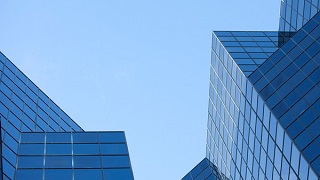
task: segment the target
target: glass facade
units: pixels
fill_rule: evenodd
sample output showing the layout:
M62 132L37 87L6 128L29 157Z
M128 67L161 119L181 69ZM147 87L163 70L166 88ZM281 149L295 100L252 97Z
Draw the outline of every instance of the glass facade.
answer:
M93 179L114 179L129 180L133 179L133 175L127 146L124 132L49 132L45 133L22 133L19 145L18 157L16 175L17 180L29 177L34 180L47 180L56 179L60 177L64 179L69 179L84 180L92 178Z
M239 67L217 37L214 35L213 45L212 60L210 83L210 90L208 130L207 149L207 158L214 163L227 178L234 179L265 179L276 179L280 178L285 179L289 179L287 177L304 179L303 175L308 176L308 172L310 168L307 164L305 168L301 168L301 174L297 168L292 166L293 161L300 157L305 161L280 124L267 105ZM291 152L292 146L296 153L291 157ZM315 174L310 169L310 176ZM283 144L289 146L285 148ZM288 155L286 151L290 151ZM284 164L283 168L280 164Z
M255 70L271 55L275 52L278 46L279 42L279 33L276 31L273 32L269 31L264 32L260 31L215 31L214 34L220 41L227 51L231 57L237 64L243 73L248 76Z
M95 179L133 179L132 171L127 146L123 132L86 132L62 110L6 57L0 51L0 96L1 146L1 169L2 175L0 179L8 180L29 178L34 179L84 179L89 179L89 177Z
M319 0L281 0L280 18L279 25L279 31L282 32L295 32L298 30L310 20L320 9L320 5Z
M217 179L282 179L286 180L297 179L304 179L317 180L320 176L320 77L320 25L319 0L281 0L281 6L279 31L274 32L254 31L213 31L210 73L209 99L207 133L206 157L217 169L222 177ZM193 177L191 171L186 177ZM204 171L200 168L195 172Z
M46 95L7 58L0 52L0 107L1 129L2 145L3 179L13 179L16 165L16 158L18 150L18 143L22 132L44 132L83 131L83 129L78 125Z
M257 71L252 74L249 78L255 88L261 96L285 130L309 163L319 176L320 174L320 117L320 91L319 87L320 77L320 24L320 12L312 18L284 45L268 59L268 63L265 63L259 67Z
M181 179L184 180L218 180L223 179L223 175L220 174L216 166L215 166L206 158L205 158L197 165L187 174Z

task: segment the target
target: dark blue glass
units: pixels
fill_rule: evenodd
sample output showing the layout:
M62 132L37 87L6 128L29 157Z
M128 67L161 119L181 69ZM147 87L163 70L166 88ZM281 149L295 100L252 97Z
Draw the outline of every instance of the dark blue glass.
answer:
M307 101L309 104L313 104L316 100L317 102L317 99L315 97L320 94L320 91L318 87L313 87L304 97Z
M300 122L296 120L296 121L293 122L287 129L288 133L294 138L298 135L303 131L303 127L301 123Z
M43 170L41 169L30 169L26 170L20 169L21 170L17 170L16 177L17 180L20 180L28 178L28 179L37 180L42 180L43 176Z
M39 89L30 79L27 83L28 87L36 94L38 94Z
M298 67L294 64L290 64L283 72L283 75L287 78L289 79L293 75L298 71Z
M21 142L26 143L44 143L44 140L45 134L41 133L42 134L32 133L23 133L21 137Z
M292 108L293 112L298 116L299 116L307 109L309 105L308 104L304 99L300 99Z
M129 158L128 156L102 156L102 167L107 168L119 168L130 167L130 163Z
M320 156L312 162L312 166L313 166L316 172L316 173L320 174Z
M111 155L122 154L128 154L128 152L126 144L100 144L100 148L101 154Z
M216 36L221 37L219 36L224 36L229 37L227 36L232 36L231 32L227 31L214 31L214 34L216 34Z
M87 155L91 154L93 155L95 154L99 154L100 152L99 153L99 148L98 144L74 144L73 147L73 153L76 155L85 154L89 154Z
M18 168L43 168L44 164L44 156L19 156L18 161Z
M45 167L48 168L72 168L72 156L60 156L62 155L56 156L51 156L47 155L45 159Z
M72 153L72 145L70 144L46 144L46 154L49 155L71 155Z
M309 126L309 124L311 124L315 118L319 117L318 116L315 111L311 108L310 108L302 114L299 118L300 122L304 124L305 127ZM312 106L315 107L316 107L316 105Z
M4 159L3 158L2 164L3 162L3 172L5 172L5 174L8 178L6 179L14 179L15 167L12 166L9 162ZM5 175L4 178L6 178Z
M315 142L313 142L307 146L303 151L304 154L307 161L311 162L317 157L320 155L320 151L319 150L320 146Z
M192 169L190 173L191 173L192 177L195 177L200 174L201 170L197 165L196 167Z
M302 150L303 149L311 142L312 142L313 138L310 136L308 132L305 131L303 132L293 140L296 142L296 143L298 147L298 149Z
M98 137L96 132L90 132L86 133L75 133L71 134L73 135L73 142L76 143L97 143L98 141Z
M221 42L225 41L229 41L227 42L232 41L238 41L233 37L219 37L219 39Z
M280 117L279 121L285 129L286 128L292 123L292 122L296 120L296 116L294 114L291 109L289 111L284 114L284 115ZM279 110L280 111L281 111L280 107Z
M312 82L308 79L305 79L297 88L297 89L301 94L305 94L314 86Z
M74 162L74 168L101 168L101 163L100 156L73 156Z
M72 169L45 169L44 174L45 180L61 180L65 179L67 180L72 179L72 175L73 175Z
M75 169L74 172L74 179L77 180L86 180L90 179L95 180L95 179L97 180L102 179L102 170L100 169Z
M133 176L132 173L130 169L105 169L104 171L103 169L104 176L104 180L118 179L125 180L133 180Z
M99 135L100 143L121 143L126 142L124 132L99 132Z
M320 133L320 120L319 118L315 120L307 129L309 132L313 137L317 137Z
M8 120L9 119L11 124L17 129L19 130L21 126L21 122L19 118L16 117L18 116L15 116L11 111L8 116Z
M11 149L4 144L2 146L2 154L11 164L15 165L16 163L17 156L16 155Z
M10 70L9 69L9 68L5 66L5 67L3 71L6 76L8 76L8 78L12 81L14 81L15 76L14 73Z
M296 90L292 91L287 97L286 96L284 100L288 105L289 107L293 106L299 99L296 97L302 97L302 95Z
M305 50L307 54L308 52L309 56L313 57L314 55L318 53L320 48L320 44L316 42L314 42L309 48Z
M71 141L71 133L47 133L46 136L46 142L49 143L70 143Z
M19 151L19 155L43 155L44 153L44 144L20 144Z

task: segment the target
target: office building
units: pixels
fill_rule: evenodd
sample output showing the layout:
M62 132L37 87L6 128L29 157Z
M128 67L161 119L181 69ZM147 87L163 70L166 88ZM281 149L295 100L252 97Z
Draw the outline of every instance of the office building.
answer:
M206 158L205 158L197 165L187 174L181 179L184 180L201 179L207 179L212 180L219 179L223 179L223 175L221 174L220 173L216 166Z
M320 177L320 86L320 40L320 25L319 2L306 0L281 0L281 7L279 31L213 31L212 46L207 133L206 158L216 167L221 176L215 179L306 179L315 180ZM193 177L190 179L207 179Z
M19 145L17 169L16 174L16 179L23 179L23 177L28 177L31 179L42 179L43 176L45 180L68 179L84 180L91 179L133 179L127 146L124 132L112 132L107 132L34 132L22 133Z
M45 180L54 179L64 176L60 179L87 179L87 175L96 179L133 179L133 175L126 142L124 132L86 132L61 109L6 57L0 52L0 110L1 132L1 160L2 162L0 179L17 179L17 180L29 178L35 180Z

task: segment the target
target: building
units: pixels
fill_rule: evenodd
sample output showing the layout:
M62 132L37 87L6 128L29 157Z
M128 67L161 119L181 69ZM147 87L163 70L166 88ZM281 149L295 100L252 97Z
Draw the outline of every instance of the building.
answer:
M258 31L213 31L212 46L207 133L206 158L214 165L210 167L216 167L221 176L215 178L200 176L196 173L189 172L183 179L306 179L320 179L320 52L320 18L319 9L320 5L318 1L304 0L281 0L281 6L279 31L270 32ZM216 174L216 170L212 170L212 174Z
M1 132L1 174L0 179L14 179L18 180L23 179L43 180L56 179L61 176L64 179L73 179L77 180L86 179L89 174L91 178L98 179L134 179L124 132L86 132L61 109L8 59L0 52L0 110Z
M197 165L187 174L181 179L186 180L191 180L196 178L199 179L208 179L210 180L221 179L225 178L219 171L217 167L211 162L206 158L205 158Z
M101 179L133 179L128 150L125 137L124 132L112 132L107 132L34 132L22 133L19 145L18 159L16 175L16 179L22 179L25 177L29 177L29 179L43 179L47 180L66 179Z

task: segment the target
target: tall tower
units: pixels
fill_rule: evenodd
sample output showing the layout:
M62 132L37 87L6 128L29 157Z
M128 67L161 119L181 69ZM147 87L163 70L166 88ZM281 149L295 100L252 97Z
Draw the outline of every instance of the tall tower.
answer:
M320 25L319 2L306 0L282 0L281 7L279 31L213 31L212 46L207 133L206 158L217 168L220 175L217 179L318 179L320 175L320 60ZM195 179L202 173L193 173L189 172L183 179ZM210 176L201 178L205 179Z
M126 141L124 132L86 132L61 109L7 58L0 51L0 110L1 132L1 174L0 179L9 180L20 180L24 179L41 180L57 179L61 178L66 179L88 179L88 177L95 179L133 179L133 175Z

